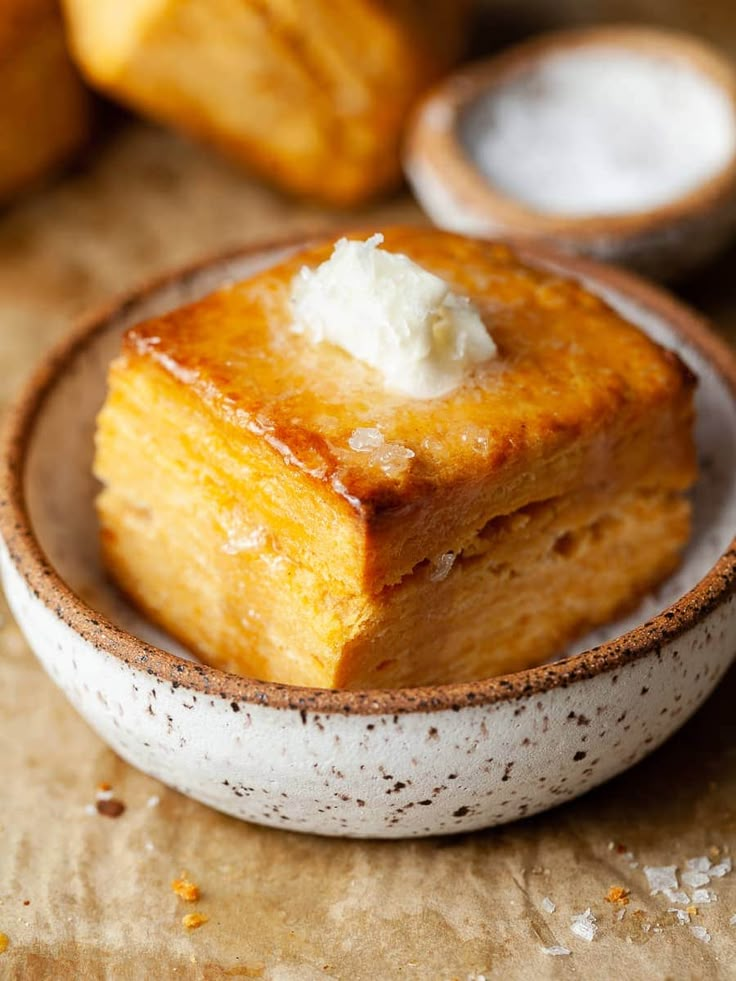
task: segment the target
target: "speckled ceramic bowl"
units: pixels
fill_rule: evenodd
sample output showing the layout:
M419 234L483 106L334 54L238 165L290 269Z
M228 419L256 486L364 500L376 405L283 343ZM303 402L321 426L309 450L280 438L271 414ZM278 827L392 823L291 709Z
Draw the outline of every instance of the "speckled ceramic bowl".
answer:
M87 323L41 366L10 418L1 468L2 575L10 605L37 656L83 717L124 759L182 792L237 817L274 826L333 835L395 837L466 831L529 815L582 793L636 762L666 739L708 696L736 652L736 372L731 355L694 316L663 293L621 272L523 247L523 258L582 279L657 339L677 349L700 377L698 437L702 474L695 496L695 534L681 571L631 617L586 640L576 653L559 662L489 681L413 690L346 692L298 688L248 680L197 663L137 615L108 584L99 563L93 500L97 488L90 472L95 415L104 398L106 370L127 325L195 299L227 281L246 276L285 257L294 243L246 252L181 273L127 299Z
M544 34L488 59L459 68L430 91L417 108L406 139L404 169L418 199L435 224L453 231L486 237L507 236L547 241L568 252L616 262L660 279L672 279L706 262L728 242L736 229L736 153L719 172L688 192L650 209L621 214L578 216L540 212L507 195L483 175L473 159L469 141L480 120L476 110L485 94L517 80L548 59L576 51L611 50L641 54L668 61L707 79L726 96L736 118L736 69L726 58L700 40L678 32L635 26L602 26Z

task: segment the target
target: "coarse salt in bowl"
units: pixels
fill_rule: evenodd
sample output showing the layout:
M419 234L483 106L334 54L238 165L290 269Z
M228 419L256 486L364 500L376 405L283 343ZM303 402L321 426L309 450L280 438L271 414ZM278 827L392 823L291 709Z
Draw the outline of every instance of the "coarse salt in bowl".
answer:
M450 76L419 107L408 137L405 161L407 173L421 203L438 225L468 234L543 238L573 252L618 261L662 278L671 278L709 259L728 239L736 227L736 75L728 62L707 46L684 35L653 29L619 27L587 29L543 36Z

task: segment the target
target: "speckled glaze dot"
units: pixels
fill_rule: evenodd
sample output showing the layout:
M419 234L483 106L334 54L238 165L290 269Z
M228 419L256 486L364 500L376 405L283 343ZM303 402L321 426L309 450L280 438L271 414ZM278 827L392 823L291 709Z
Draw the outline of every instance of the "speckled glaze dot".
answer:
M468 831L529 815L578 795L627 768L663 742L707 697L736 653L736 370L730 355L697 319L665 294L621 272L525 247L521 258L579 278L661 342L677 349L700 377L697 432L702 474L695 496L695 531L681 570L633 615L586 639L589 647L556 663L485 682L392 691L333 692L252 681L201 665L140 617L111 589L99 564L93 503L96 488L90 473L94 419L104 397L106 369L128 324L194 300L227 281L237 280L282 259L302 242L264 248L209 263L156 284L85 324L40 368L10 419L0 473L0 564L9 604L46 671L95 730L124 759L176 789L237 818L278 827L341 836L404 837Z

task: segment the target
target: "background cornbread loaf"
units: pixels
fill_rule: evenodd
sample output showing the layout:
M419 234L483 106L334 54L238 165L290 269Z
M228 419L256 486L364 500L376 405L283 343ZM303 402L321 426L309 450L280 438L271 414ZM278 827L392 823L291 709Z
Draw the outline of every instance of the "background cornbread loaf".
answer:
M73 50L83 72L92 84L141 112L217 145L226 153L284 189L335 204L354 204L398 184L400 176L399 145L404 118L420 91L455 60L461 50L469 6L466 0L388 0L382 3L359 0L299 2L291 0L146 0L122 4L116 0L64 0Z
M89 100L66 49L62 21L56 0L0 0L0 203L27 186L70 155L87 136L89 117Z

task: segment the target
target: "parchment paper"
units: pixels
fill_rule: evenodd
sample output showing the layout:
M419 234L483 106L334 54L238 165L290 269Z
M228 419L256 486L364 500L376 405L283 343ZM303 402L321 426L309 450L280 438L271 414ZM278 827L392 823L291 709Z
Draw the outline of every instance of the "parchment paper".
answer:
M280 981L323 979L539 979L736 979L736 872L712 882L718 899L691 920L707 929L711 942L699 940L666 909L671 903L650 895L641 866L683 864L694 855L736 853L736 673L732 670L709 703L675 738L636 769L578 801L519 824L463 837L391 843L324 840L240 824L168 790L119 761L81 721L41 671L6 613L0 636L0 931L10 939L0 964L2 979L214 979L255 976ZM0 216L0 396L5 404L39 355L82 312L163 269L238 243L346 221L346 217L299 207L258 186L206 152L141 124L122 125L79 169ZM726 333L736 341L736 251L685 289L686 296L718 315ZM368 223L421 218L407 198L348 220ZM98 815L94 807L96 788L105 781L127 808L117 819ZM184 870L201 887L202 900L190 907L172 893L169 883ZM598 920L598 935L589 944L570 933L571 918L589 907ZM200 929L187 933L180 919L194 908L210 917ZM603 899L614 884L632 891L625 908ZM559 943L573 952L564 958L545 955L541 949ZM545 896L557 904L554 914L541 909Z

